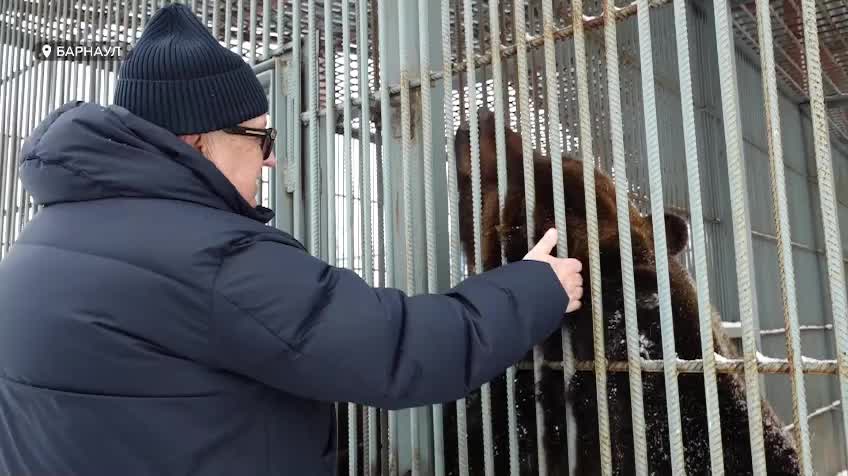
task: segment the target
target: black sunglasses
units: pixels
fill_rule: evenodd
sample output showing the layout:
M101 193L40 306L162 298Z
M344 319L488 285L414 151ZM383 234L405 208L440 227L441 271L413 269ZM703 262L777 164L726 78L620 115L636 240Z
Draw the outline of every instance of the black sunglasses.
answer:
M272 151L277 132L275 128L256 128L237 126L231 126L233 127L224 128L223 131L232 134L258 137L262 137L262 143L263 161L267 159Z

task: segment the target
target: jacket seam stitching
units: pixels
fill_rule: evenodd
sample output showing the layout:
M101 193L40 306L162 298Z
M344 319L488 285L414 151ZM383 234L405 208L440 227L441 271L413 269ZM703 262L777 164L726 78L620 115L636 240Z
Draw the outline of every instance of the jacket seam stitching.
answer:
M210 341L214 338L217 339L218 331L218 317L216 312L215 299L218 278L219 278L223 265L224 259L223 255L221 255L210 287L209 300L209 309L211 318L210 329L208 329L207 340L208 351L211 361L217 365L221 365L217 357L218 353L214 351L215 347L214 343Z
M303 354L297 350L288 342L267 326L263 321L259 319L251 312L242 308L221 291L217 289L217 282L223 267L224 258L222 257L219 267L213 282L211 303L212 305L212 312L214 312L214 308L215 294L224 300L234 308L248 317L263 328L267 332L275 338L281 343L285 345L288 350L292 352L299 357Z

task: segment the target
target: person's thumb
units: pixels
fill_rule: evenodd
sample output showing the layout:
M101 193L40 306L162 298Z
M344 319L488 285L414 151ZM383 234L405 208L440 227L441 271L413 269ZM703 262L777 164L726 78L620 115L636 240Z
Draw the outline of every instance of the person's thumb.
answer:
M543 236L541 240L534 246L533 251L534 255L538 254L549 255L552 253L551 252L557 244L557 239L558 237L556 228L550 228Z

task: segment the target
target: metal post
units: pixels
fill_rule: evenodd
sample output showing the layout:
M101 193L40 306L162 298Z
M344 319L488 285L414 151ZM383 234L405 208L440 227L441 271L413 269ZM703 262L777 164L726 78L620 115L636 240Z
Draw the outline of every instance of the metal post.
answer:
M232 22L232 0L225 0L224 25L224 44L229 50L231 47L231 36L233 27ZM237 24L236 30L238 35L241 36L241 26Z
M362 273L367 284L374 285L373 256L372 195L371 152L370 90L368 64L369 53L368 4L367 0L358 0L358 38L357 42L359 75L360 121L359 143L360 147L360 198L363 230ZM377 413L374 407L363 408L363 446L364 450L363 465L365 475L376 473L377 463L376 441L377 437L376 419ZM335 110L329 107L330 100L328 95L327 117ZM332 31L330 22L327 30ZM331 56L329 61L335 61Z
M394 177L395 173L391 158L398 156L397 147L392 128L391 112L389 100L389 89L393 81L398 81L399 67L396 56L388 54L392 45L397 45L396 40L399 34L396 21L388 21L397 18L397 3L384 0L377 0L378 4L379 47L381 114L382 173L384 230L385 250L385 286L395 287L395 244L396 231L394 215L395 191L390 184L395 183ZM398 476L398 446L397 411L386 412L388 422L387 441L386 469L391 476Z
M490 45L492 60L494 108L495 115L498 194L498 211L500 216L505 205L507 182L507 170L505 152L505 117L503 113L505 109L504 96L505 91L500 50L502 44L501 39L501 22L498 0L489 0L489 22L491 30ZM515 366L510 366L506 372L505 382L507 394L507 409L509 449L509 467L511 476L518 476L518 447L517 418L515 404L515 385L516 371ZM484 408L491 405L489 392L482 395ZM501 263L506 264L504 240L501 240ZM484 444L489 444L487 453L492 451L492 437L484 437ZM493 455L486 455L486 459L493 460ZM488 417L484 419L484 424L489 421Z
M791 245L791 236L784 171L783 151L781 138L780 115L772 39L770 8L768 1L756 0L756 6L762 71L765 120L771 169L771 190L774 207L774 218L777 240L777 248L786 334L787 357L790 363L789 375L792 386L794 431L798 445L800 465L805 475L813 474L810 449L806 394L802 368L802 358L797 306L795 291L795 277Z
M250 24L249 29L250 55L248 61L250 65L256 64L257 22L257 0L251 0L250 6L249 19ZM314 18L315 2L310 0L310 12L312 12L312 20L309 35L315 35L315 22ZM309 42L313 53L317 54L314 48L317 46L317 40ZM267 0L262 2L267 5ZM317 76L313 78L317 82ZM238 28L242 28L240 24Z
M674 4L676 40L684 133L690 215L697 281L698 309L702 351L702 357L704 364L704 380L712 475L722 476L724 472L721 427L716 378L714 344L712 325L712 319L704 224L704 213L702 208L697 141L689 57L689 39L685 0L675 0Z
M270 15L270 0L263 0L262 27L263 33L262 38L262 60L265 61L269 59L270 43L271 13Z
M0 260L5 253L5 228L6 217L11 211L6 208L6 196L9 192L9 174L7 173L8 165L11 159L7 151L8 141L13 139L7 132L7 123L8 103L10 95L10 84L7 80L0 82L0 98L2 98L2 109L0 113ZM0 77L5 78L9 77L9 68L11 64L12 46L11 36L14 31L14 22L12 0L3 0L0 4L0 13L4 18L5 27L0 30Z
M812 0L802 0L802 9L805 55L806 60L817 174L819 184L820 198L831 302L838 362L841 397L843 432L844 441L848 444L848 304L846 300L844 269L837 201L834 192L832 153L827 115L822 84L822 75L817 26L816 2Z
M754 283L750 229L750 221L747 200L742 130L739 118L739 105L736 79L735 50L728 2L716 0L714 4L716 27L716 38L724 123L725 143L727 150L728 171L732 213L732 220L738 282L740 319L742 327L747 405L751 446L752 465L755 474L764 475L766 469L761 406L760 381L757 365L756 319Z
M32 35L27 34L34 12L32 3L25 0L23 21L21 27L23 31L23 36L20 68L22 72L20 76L23 83L23 91L20 92L26 102L21 108L16 111L18 118L14 132L16 139L13 152L15 166L13 172L15 179L15 197L16 201L15 218L12 241L16 240L25 222L25 201L26 193L20 181L17 166L20 155L20 149L25 135L28 131L28 121L34 93L32 86L32 72L29 67L28 61L35 61L31 54L32 48Z
M237 17L235 26L236 44L236 53L243 56L244 32L243 28L244 22L244 0L238 0L237 5ZM296 25L299 29L300 26L299 21ZM312 0L309 0L310 4L313 3ZM225 27L230 28L229 24Z
M574 0L572 13L574 34L575 66L578 98L580 141L579 145L583 164L588 247L590 262L590 277L593 323L593 338L600 447L600 456L603 473L607 475L611 473L611 455L607 393L607 381L605 369L606 363L604 340L604 325L602 313L601 276L598 242L598 228L595 189L594 160L590 117L583 17L583 0Z
M288 93L294 99L292 104L293 110L289 120L292 150L287 158L289 162L289 172L292 176L292 180L294 192L294 201L293 210L294 216L293 231L294 237L302 242L304 238L303 227L303 205L301 175L302 153L301 149L302 129L300 118L302 110L302 101L301 74L302 62L301 51L302 47L301 8L301 0L293 0L292 29L291 33L293 48L291 67L289 70L292 77L289 83ZM318 250L309 250L314 254Z
M615 6L611 0L604 0L606 62L612 149L614 162L619 243L621 257L622 277L630 388L631 416L633 431L634 457L636 474L640 476L648 476L647 448L641 372L641 362L639 336L635 298L635 284L633 270L633 256L632 251L627 173L624 152L623 130L620 93L619 62L617 36L617 24L615 18Z

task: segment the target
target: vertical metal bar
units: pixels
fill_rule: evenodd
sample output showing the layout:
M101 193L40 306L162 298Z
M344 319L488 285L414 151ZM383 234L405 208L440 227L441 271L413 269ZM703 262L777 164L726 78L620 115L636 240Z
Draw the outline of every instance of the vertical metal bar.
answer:
M454 286L460 282L460 261L461 255L459 237L459 196L456 171L456 152L454 148L454 130L455 126L453 104L453 67L451 45L450 0L442 0L441 17L443 74L442 79L445 90L443 100L443 108L445 132L445 153L448 158L448 218L450 222L448 229L450 245L450 285ZM459 410L465 408L465 399L461 399L456 402L456 412L458 449L460 464L460 473L467 474L467 465L461 463L468 460L468 451L465 430L465 413ZM437 476L444 476L444 468L436 465ZM440 444L437 440L434 448Z
M368 58L368 5L366 0L359 0L358 4L359 10L358 16L359 34L357 45L359 56L358 62L359 70L360 124L360 173L362 177L360 192L360 200L363 205L362 212L362 219L365 232L363 236L363 247L362 268L367 284L373 284L373 252L371 214L371 165L370 112Z
M468 476L469 472L468 461L467 407L465 398L456 401L456 408L459 468L461 476ZM464 31L470 27L463 20L463 16L460 10L460 5L463 0L456 0L454 15L456 27L456 38L457 58L463 58L463 49L461 45L463 44ZM466 121L466 93L463 83L463 76L459 75L459 107L460 121ZM476 90L469 80L467 93L470 98L468 101L469 105L475 97ZM476 117L470 117L469 123L476 125Z
M270 96L269 103L270 125L273 127L278 127L278 108L281 96L279 86L280 58L272 58L273 66L269 87ZM270 223L271 227L279 228L282 214L281 206L278 202L277 187L279 186L278 173L274 168L269 171L269 203L268 207L275 210L276 212ZM274 154L277 158L281 157L279 141L276 141L274 148Z
M389 147L391 135L391 109L389 93L390 84L388 78L387 66L388 61L387 57L390 46L386 44L386 27L388 20L386 12L386 0L378 0L378 23L380 39L379 48L379 60L381 65L380 94L381 120L382 148L382 163L384 227L386 231L385 274L385 286L395 286L394 267L394 255L390 252L391 244L389 236L394 227L393 198L391 191L391 175L392 165L389 152Z
M702 357L704 364L704 379L712 474L718 476L722 476L724 472L721 427L716 379L714 343L706 251L706 245L701 196L697 142L689 56L688 25L685 0L674 0L674 7L676 39L682 113L684 131L690 215L695 263L698 304L702 352Z
M505 205L505 200L507 184L505 148L504 94L503 73L501 58L501 13L498 0L489 0L490 52L492 59L494 110L495 116L498 193L498 212L500 216ZM517 419L514 398L515 374L516 370L514 366L510 366L506 371L507 407L509 450L509 467L511 476L518 476L518 456ZM506 264L504 241L501 239L501 264ZM491 405L489 392L483 395L484 407ZM484 438L484 443L491 449L492 443L490 438ZM493 454L487 457L493 459Z
M92 96L92 102L100 102L102 86L103 58L98 56L91 59L93 82L94 86ZM102 40L103 32L103 3L97 2L92 7L92 14L97 16L96 25L92 34L92 47Z
M243 45L244 43L244 33L243 29L244 21L244 0L238 0L237 5L237 18L235 27L236 41L236 51L239 55L243 55L244 51ZM314 1L309 0L310 5ZM296 26L300 27L299 22Z
M53 39L50 37L49 26L50 21L49 14L53 2L47 1L39 2L40 8L37 18L36 28L34 34L36 38L42 38L49 42ZM35 108L32 115L29 131L34 128L34 124L40 120L50 97L50 91L46 91L38 87L38 92L34 93L36 97ZM36 75L35 84L40 86L46 82L49 84L55 84L54 82L45 80L48 73L47 68L50 63L43 61L34 60L34 71Z
M301 120L302 104L301 71L302 65L301 50L302 46L301 27L301 0L293 0L292 28L291 35L293 44L291 73L294 79L290 82L290 89L289 93L293 98L293 112L291 125L292 141L292 151L288 158L290 162L290 174L294 174L294 217L293 232L298 240L303 240L302 220L303 206L301 171L302 158L301 143L303 129ZM319 249L311 248L310 252L313 256L317 256Z
M103 58L103 82L101 88L102 90L100 104L107 104L110 96L111 88L111 68L113 60L109 58ZM101 35L101 42L108 43L112 43L111 26L113 21L112 14L113 3L121 0L107 0L104 4L100 4L102 9L105 5L104 31Z
M0 82L0 98L2 98L2 111L0 111L0 259L2 259L5 248L5 218L10 211L5 207L6 196L9 192L7 167L11 159L7 151L7 122L8 102L10 95L10 79ZM0 12L4 20L4 27L0 32L0 79L9 77L9 65L11 64L12 48L11 36L14 30L14 10L10 0L2 0L2 6Z
M59 89L58 104L61 105L65 103L68 96L69 72L70 66L68 62L63 61L61 62L57 62L57 68L61 68L61 74L59 75L58 88ZM70 7L71 0L62 0L62 7L60 15L61 20L57 27L58 34L57 41L62 42L66 41L66 34L67 36L66 28L71 27L65 21L69 16L71 14Z
M56 62L45 62L43 77L43 82L49 85L49 89L44 91L38 114L39 121L46 115L46 111L51 110L54 106L58 98L58 91L56 90L57 80L56 82L57 67ZM57 41L54 23L57 23L60 13L59 0L54 0L44 6L44 14L40 37L44 39L44 41L54 43Z
M9 175L12 182L9 208L13 218L10 228L10 234L6 242L9 248L16 237L16 230L18 226L18 220L20 209L18 202L19 184L16 164L19 147L19 139L21 135L21 114L25 105L19 105L12 108L13 121L11 129L13 139L11 145ZM24 23L27 19L28 9L25 0L21 0L19 7L19 36L16 45L19 49L15 55L15 68L12 72L20 72L25 69L26 61L25 50L27 41ZM20 93L20 83L25 80L25 73L16 74L14 96L17 100ZM23 97L21 101L27 98Z
M308 65L309 125L308 129L309 137L309 163L310 179L309 183L310 223L310 247L317 257L320 252L320 187L318 125L318 92L319 84L317 58L317 48L318 42L316 26L315 1L309 0L307 15L308 27ZM252 15L255 10L252 4Z
M27 101L20 112L20 124L16 131L20 135L15 147L15 170L17 206L15 232L15 241L26 223L27 204L26 193L20 181L17 166L21 146L24 138L29 132L30 117L33 111L33 103L36 97L36 89L32 87L34 70L29 67L28 59L33 65L36 61L32 54L34 33L32 29L33 18L36 14L36 5L27 1L25 18L26 24L24 31L25 37L23 55L21 67L24 86L22 93Z
M49 64L49 76L48 83L50 86L49 99L44 105L42 112L42 117L46 117L48 113L58 106L57 102L59 98L61 87L58 80L60 76L58 63L54 61ZM48 17L47 32L47 38L54 43L60 42L59 31L59 26L61 21L62 7L63 1L59 0L53 0Z
M84 92L85 88L85 75L82 61L75 58L69 63L72 67L71 98L78 100L85 100ZM85 31L84 22L87 22L85 15L85 0L81 0L75 3L75 13L72 25L72 36L71 40L77 43L85 42Z
M410 46L403 24L408 19L407 6L408 2L398 2L400 79L400 95L403 181L402 196L404 223L405 289L409 295L416 293L414 250L415 252L415 240L413 228L412 181L411 107L410 100ZM420 476L420 448L418 442L418 409L413 407L410 411L410 423L412 459L412 476ZM389 468L393 470L398 468Z
M558 256L566 256L568 251L567 244L564 196L564 185L562 161L561 136L561 129L558 106L558 96L557 67L555 56L555 46L553 34L555 27L553 16L553 9L552 0L543 0L543 17L545 69L547 92L547 109L546 114L548 122L547 148L552 161L552 176L555 216L555 224L558 231Z
M394 203L391 186L392 170L391 155L389 151L391 139L391 114L389 93L388 68L388 52L390 47L386 42L388 21L386 9L386 0L377 0L378 6L378 22L380 40L379 45L379 61L381 65L380 96L381 114L382 154L383 220L385 251L384 255L385 265L385 286L395 286L394 258L392 250L391 234L394 229ZM397 475L397 411L388 411L388 447L387 464L389 472L392 476Z
M256 61L257 23L257 0L251 0L250 7L249 22L250 20L250 31L249 35L250 41L250 51L249 64L253 65ZM315 21L314 19L315 1L311 0L309 4L312 19L309 35L315 35ZM317 54L317 51L314 49L318 43L317 39L310 41L310 48L313 48L313 53ZM317 82L317 76L313 79ZM311 63L313 60L309 59Z
M344 114L343 121L344 133L343 137L344 191L345 217L344 223L345 237L345 255L347 267L353 271L355 267L354 246L354 200L352 158L352 124L351 71L350 4L345 0L340 3L341 8L343 37L342 41L344 85ZM351 476L355 476L357 465L357 412L356 405L348 403L348 419L349 470ZM359 140L363 140L362 133Z
M363 249L362 268L366 283L372 286L374 281L373 260L371 178L370 100L369 95L370 91L368 65L369 42L368 21L368 2L364 0L358 0L359 10L358 20L359 28L359 37L357 42L359 57L360 100L361 104L360 113L360 169L362 177L360 192L360 198L362 206L362 217L364 232L362 236L363 242ZM364 471L366 475L376 470L377 461L376 446L376 409L369 407L364 409L365 424L363 430L365 442Z
M85 67L87 79L87 88L88 90L86 98L87 102L95 102L98 81L97 70L97 60L87 56L85 60ZM91 0L91 4L87 4L86 7L88 10L86 17L88 22L88 32L86 36L86 43L91 44L96 41L97 30L96 19L97 14L95 11L96 5L99 0Z
M276 21L277 29L276 27L277 37L277 48L282 49L284 42L284 31L283 33L284 21L283 13L284 9L283 0L277 0L277 17Z
M533 117L529 107L528 86L527 43L527 27L523 0L515 0L513 10L515 21L515 31L519 84L519 103L522 144L524 182L525 194L526 232L528 243L530 249L536 240L535 233L534 213L535 207L535 188L533 156L533 151L531 140L530 121L537 122ZM536 397L536 427L538 462L538 475L543 476L547 475L547 458L543 442L544 428L544 414L539 401ZM539 346L534 346L533 352L534 370L534 383L538 389L540 372L539 363L541 355Z
M753 310L752 273L750 259L750 222L746 212L746 181L744 177L743 142L739 113L738 94L736 87L735 48L731 25L729 6L724 2L718 1L714 3L716 25L716 38L724 122L725 142L727 149L728 171L732 213L734 241L736 259L740 317L742 328L742 336L748 416L754 474L766 474L763 429L757 361L757 350L752 319Z
M403 31L402 23L407 17L406 2L398 2L398 18L400 22L399 37L401 115L402 159L404 171L403 197L405 238L405 252L406 264L405 287L408 293L415 293L414 273L413 234L411 176L411 161L409 157L411 153L411 119L409 58L410 54L410 47L406 36Z
M26 32L27 38L24 55L31 63L27 66L26 59L23 66L25 81L24 93L27 99L25 108L22 112L22 123L21 138L16 148L19 149L31 129L33 120L37 107L36 103L40 95L34 86L36 77L39 72L38 61L30 52L34 49L35 39L38 34L38 26L36 21L39 15L39 5L35 3L29 3L28 7ZM27 191L23 188L23 184L19 181L19 200L18 204L19 214L19 220L16 232L18 236L26 224L29 213L29 201ZM20 178L16 169L16 177ZM17 154L21 153L16 149Z
M843 441L848 442L848 373L848 304L846 298L842 248L837 204L834 192L833 169L827 112L824 102L821 65L816 18L816 2L812 0L802 0L802 13L804 32L804 41L809 90L817 173L820 193L820 202L824 235L835 337L841 394L843 433Z
M14 81L13 86L7 85L7 97L10 95L8 113L8 119L11 125L8 129L4 126L4 131L9 130L9 143L4 145L3 153L6 158L4 178L5 185L4 202L3 208L5 211L3 231L3 257L7 255L11 246L13 219L15 215L14 202L16 186L15 161L15 155L14 150L17 145L17 115L19 94L19 86L20 76L13 74L20 69L20 57L22 33L21 26L23 13L21 7L24 0L12 0L12 39L9 50L8 75L11 79L6 81ZM4 120L6 115L4 111Z
M604 326L602 312L601 281L598 242L598 229L594 171L595 171L589 103L583 15L584 10L582 0L574 0L573 4L572 18L574 33L575 65L579 114L580 150L583 163L585 199L589 257L593 322L593 336L598 418L600 445L600 457L603 474L608 475L612 473L607 392L606 360L604 347Z
M27 137L44 116L44 111L52 97L54 90L52 86L46 92L40 85L45 84L54 85L55 81L46 79L54 62L40 61L33 59L35 77L33 88L33 94L36 100L27 131ZM33 33L38 38L44 38L47 42L52 40L50 28L51 21L50 13L55 2L45 1L39 3L40 7L36 20L36 27ZM37 209L34 198L28 191L25 196L26 210L26 223L32 219ZM37 46L33 43L33 49Z
M615 6L613 0L604 0L605 42L612 151L614 162L618 228L621 259L625 319L631 408L631 417L633 430L634 458L636 474L640 476L648 476L647 449L641 371L640 341L637 319L631 238L628 185L624 152L617 35L617 25L615 17Z
M271 12L270 14L270 0L263 0L262 27L263 32L262 39L262 59L266 61L269 57L270 45Z
M65 63L69 71L69 82L68 99L74 99L78 98L78 88L77 84L79 71L77 61L73 60ZM75 11L69 25L70 30L69 39L71 41L79 41L79 32L81 27L80 20L80 10L83 8L74 1L73 4L73 8Z
M432 113L430 62L429 19L430 2L426 0L418 0L419 55L421 86L422 133L423 147L424 171L424 192L426 247L427 293L434 294L438 292L437 285L437 277L435 212L433 178ZM443 408L442 404L435 404L433 408L434 465L436 474L440 476L444 475L444 445L443 422Z
M135 44L137 34L139 11L139 7L138 0L132 0L131 8L132 8L130 27L130 33L131 33L127 39L128 44L133 45ZM204 26L206 26L206 1L208 0L203 0L202 19Z
M649 4L647 0L638 0L638 34L642 80L642 91L646 133L650 196L656 263L656 270L660 303L660 313L666 395L671 453L671 465L675 474L683 474L685 469L677 376L678 376L671 303L667 247L665 232L661 166L657 121Z
M771 168L771 190L774 206L773 217L775 225L785 325L787 330L786 335L787 356L789 363L789 375L792 385L794 425L793 429L799 448L799 461L805 475L813 475L810 447L806 397L803 373L800 369L802 362L801 344L794 284L795 280L790 227L784 171L784 164L781 138L780 115L775 69L770 10L768 1L756 0L756 7L763 84L764 109Z
M118 45L120 41L121 27L121 21L120 10L123 0L111 0L107 17L108 33L107 40L113 45ZM115 78L113 73L117 74L116 63L117 59L109 58L107 61L106 75L107 87L106 94L103 102L106 104L110 103L113 96L113 92L115 87ZM115 35L112 34L112 28L113 24L115 28Z
M555 226L558 232L557 256L566 257L568 253L567 235L564 196L564 185L562 151L562 127L559 114L560 110L559 89L556 57L557 53L553 32L556 26L554 22L554 10L551 0L543 0L543 25L545 68L547 83L546 96L547 100L546 113L548 121L546 148L551 158ZM561 329L563 352L563 368L564 388L567 389L574 374L574 358L572 349L571 336L567 327L563 325ZM573 456L575 455L576 425L573 415L573 402L566 402L565 422L566 430L568 457L570 465L574 467ZM544 356L538 346L534 351L534 368L539 368L536 375L541 375L540 363ZM638 337L636 337L636 355L638 358ZM538 441L539 448L543 448L543 441ZM639 375L638 364L635 368L635 373ZM536 425L544 425L542 420ZM638 404L641 408L641 397ZM538 458L542 459L542 452Z
M225 0L224 25L224 43L228 50L231 46L231 36L233 27L232 22L232 0ZM241 30L239 25L237 25L236 30L240 36L241 34Z
M19 97L21 76L17 73L21 68L21 55L23 36L23 31L19 28L14 28L11 33L12 39L9 50L9 76L14 83L7 86L7 92L10 96L9 103L8 116L10 125L4 126L4 130L8 130L9 140L3 151L6 157L5 186L4 208L6 212L3 229L3 255L7 255L12 244L12 229L16 212L15 207L15 195L17 175L15 173L15 152L18 142L18 117L20 113ZM13 1L12 10L12 25L19 27L23 22L24 11L23 6L23 0Z
M462 60L463 49L460 47L462 40L462 23L459 4L460 6L461 0L452 0L454 3L453 7L454 13L454 19L453 24L456 46L456 58L457 62ZM465 102L464 77L460 72L456 78L457 82L458 102L459 116L460 124L462 124L465 119Z
M132 39L129 35L130 29L130 16L135 17L135 10L134 6L135 0L133 0L133 5L130 4L130 0L118 0L122 3L124 10L122 15L119 9L118 16L123 18L123 22L124 47L129 48L132 43ZM117 81L119 76L121 63L116 63L114 73L115 89L117 86ZM127 51L122 51L124 59L126 57ZM114 91L111 96L114 97Z
M102 58L99 57L93 58L89 55L87 64L90 72L89 89L89 101L94 102L99 102L100 85L101 79L100 74L101 70L100 65ZM103 10L100 6L100 0L92 0L92 4L89 8L91 9L91 37L88 44L95 44L99 41L103 26Z
M325 138L327 185L327 221L329 225L327 230L328 242L328 261L332 266L337 266L336 247L336 199L335 148L336 126L335 91L335 56L332 5L332 0L324 0L324 29L325 39L324 43L325 71L325 106L326 110L325 127Z
M218 4L219 0L214 0L212 7L212 25L211 32L214 38L217 40L220 38L218 29L219 17L219 8ZM146 11L143 17L144 19L146 16Z
M354 245L351 231L353 227L353 190L352 167L352 112L351 89L350 33L349 6L345 1L341 3L342 28L343 76L343 155L344 197L345 215L344 220L345 242L345 260L348 268L354 269Z
M450 254L450 285L454 286L461 281L461 248L458 229L459 225L458 218L459 214L458 201L457 160L454 147L455 120L454 115L452 82L453 78L450 13L451 9L450 0L442 0L441 7L442 52L443 62L443 81L445 89L443 100L443 107L445 134L445 152L448 158L448 170L449 216L450 224L449 228ZM459 468L460 476L468 476L468 471L467 461L468 457L465 409L466 405L464 397L456 402L456 410ZM457 13L457 29L459 23Z
M481 189L479 133L478 114L478 97L475 60L476 56L474 44L474 19L471 0L463 0L465 58L467 69L468 97L468 115L470 130L471 172L473 231L475 272L480 274L483 270L481 232L482 222L481 215L482 193ZM486 476L492 476L494 471L493 439L492 433L491 396L490 384L486 382L480 388L481 393L484 467Z

